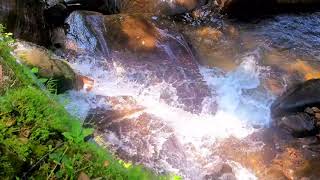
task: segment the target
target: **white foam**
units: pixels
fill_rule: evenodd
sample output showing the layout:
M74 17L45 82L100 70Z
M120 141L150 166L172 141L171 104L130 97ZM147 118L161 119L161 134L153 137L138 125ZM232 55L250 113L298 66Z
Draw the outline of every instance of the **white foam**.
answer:
M260 125L264 126L268 124L270 119L270 115L269 108L273 99L272 95L265 90L260 88L260 80L264 77L262 73L263 67L259 66L255 56L249 55L240 60L243 62L233 71L228 73L224 73L219 70L201 67L201 73L210 88L217 96L206 98L203 104L203 110L201 114L194 114L180 109L176 106L169 105L162 101L160 97L162 92L167 91L172 95L172 101L175 101L175 90L171 85L164 82L148 87L137 83L128 78L127 73L121 65L113 63L114 71L107 71L91 62L82 61L82 63L74 63L72 67L84 75L94 79L95 83L91 93L96 95L111 96L130 96L134 97L138 104L144 106L146 112L159 118L172 128L173 128L181 143L192 143L196 148L200 152L205 156L210 153L208 149L202 148L205 143L213 144L216 140L227 138L231 136L241 139L254 132L254 125ZM254 175L243 168L238 168L236 175L238 179L255 179ZM213 114L207 109L214 100L218 105L218 110L216 114ZM70 95L77 98L72 99L85 108L90 108L90 105L86 106L84 101L78 102L82 99L73 93ZM82 109L83 113L87 111ZM165 141L160 139L159 142Z

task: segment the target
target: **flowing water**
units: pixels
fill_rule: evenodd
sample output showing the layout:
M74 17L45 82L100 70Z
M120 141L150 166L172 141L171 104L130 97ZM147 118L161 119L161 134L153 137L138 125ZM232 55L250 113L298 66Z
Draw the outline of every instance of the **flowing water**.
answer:
M258 179L257 167L253 167L242 161L238 161L237 157L227 155L231 147L220 145L231 139L248 143L244 152L259 152L266 144L259 140L253 140L248 137L268 127L270 123L270 107L273 101L286 87L303 80L319 76L320 38L320 13L308 13L297 15L280 15L248 23L244 22L233 22L239 30L242 48L233 46L229 47L239 49L230 61L234 64L233 68L227 70L218 67L211 66L199 65L200 73L205 84L210 90L209 95L204 98L201 104L201 111L196 113L185 109L179 100L179 90L168 81L159 79L156 83L151 72L129 68L114 57L112 59L92 56L78 56L76 60L71 63L73 68L82 74L94 80L93 89L89 92L84 90L80 92L71 91L68 95L71 100L68 105L68 109L84 119L89 114L95 113L92 109L105 109L106 114L112 114L107 118L108 127L103 124L96 135L96 140L103 139L103 143L124 159L142 164L159 172L172 172L180 175L187 179ZM176 55L174 50L166 52L172 56ZM101 62L106 62L108 68L101 66ZM224 50L224 53L228 56L228 51ZM210 58L206 61L216 61ZM103 111L99 116L105 115Z

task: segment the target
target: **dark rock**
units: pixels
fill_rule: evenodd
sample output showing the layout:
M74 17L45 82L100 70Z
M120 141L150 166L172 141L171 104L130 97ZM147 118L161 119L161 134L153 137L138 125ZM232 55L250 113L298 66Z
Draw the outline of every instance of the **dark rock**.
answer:
M316 107L312 107L312 110L316 113L320 113L320 109Z
M63 26L64 22L67 17L68 13L68 10L66 5L62 3L59 3L45 10L44 13L46 19L46 23L47 23L52 26L56 27Z
M317 132L314 119L308 115L304 113L300 113L298 114L285 116L281 118L276 119L276 125L281 128L286 130L294 136L297 137L303 137L315 135Z
M120 1L118 0L65 0L65 2L68 7L71 11L76 10L86 10L100 12L106 14L112 14L119 13L119 7L121 0Z
M67 21L70 26L65 47L67 52L72 55L89 54L96 57L99 55L108 59L99 64L110 72L115 71L114 64L120 64L124 71L123 76L128 79L132 79L139 85L151 87L163 82L169 84L175 89L178 99L179 107L192 112L200 112L202 107L202 102L206 96L210 96L210 92L200 73L198 63L195 58L189 45L185 40L184 36L178 32L175 28L170 26L170 20L155 19L151 16L138 14L132 15L118 15L104 16L98 13L77 11L71 14ZM171 89L164 89L161 93L161 100L169 104L172 103L174 98Z
M7 31L12 32L16 38L24 39L24 40L36 43L41 45L45 45L49 44L49 31L46 26L45 19L44 15L45 5L43 1L37 0L0 0L0 22L7 27Z
M206 0L173 0L169 1L157 0L68 0L65 2L71 6L79 3L77 9L88 10L100 12L107 14L113 14L118 12L123 13L150 13L160 15L172 15L184 13L191 10L206 4Z
M314 110L313 112L312 108L308 107L303 111L309 114L310 115L314 115Z
M121 13L152 13L160 15L170 15L181 14L201 6L205 4L206 0L174 0L170 1L156 0L122 0L122 2L120 10Z
M215 0L215 4L221 9L225 12L232 13L240 14L241 12L245 14L264 12L269 12L283 10L299 9L303 9L307 8L308 9L312 8L319 7L320 3L320 1L316 0Z
M298 112L303 112L305 108L309 107L318 106L320 105L320 79L313 79L297 85L291 88L281 96L272 104L271 109L272 113L272 117L279 117L283 116L287 114Z

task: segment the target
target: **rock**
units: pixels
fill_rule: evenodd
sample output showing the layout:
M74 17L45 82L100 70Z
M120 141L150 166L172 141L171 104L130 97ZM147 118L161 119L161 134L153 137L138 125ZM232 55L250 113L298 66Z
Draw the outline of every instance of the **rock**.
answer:
M51 44L52 44L54 48L58 49L60 48L64 48L63 46L65 45L66 37L66 36L64 28L60 27L56 27L58 28L54 28L51 33Z
M320 104L320 79L313 79L297 85L289 89L274 102L271 107L271 111L272 117L279 117L283 116L287 114L304 111L304 109L308 107L319 106Z
M235 161L254 172L258 179L265 180L278 180L299 179L305 177L312 179L318 179L320 172L318 168L319 167L320 151L319 140L317 137L295 138L273 127L258 131L241 140L238 140L234 138L225 139L217 149L229 160ZM310 144L308 146L306 149L306 144Z
M230 71L234 69L237 65L234 59L236 59L236 55L240 53L236 51L239 48L234 48L239 45L238 37L234 37L234 34L229 34L229 30L232 27L227 27L222 29L218 29L210 26L202 26L198 27L190 27L184 28L183 33L187 39L190 44L191 44L196 55L199 60L200 64L211 67L220 68L226 71Z
M76 81L77 75L72 69L65 61L51 55L48 50L39 46L29 43L21 42L17 42L14 51L15 53L24 63L32 68L35 67L39 68L38 75L43 78L51 79L57 80L57 88L59 94L67 90L72 89L76 87Z
M45 5L43 1L37 0L27 0L29 1L21 0L0 0L0 22L6 26L8 31L13 33L15 38L19 38L42 45L46 45L49 44L49 31L46 24L44 15Z
M160 82L169 84L172 88L163 89L160 96L162 101L169 104L178 101L180 107L188 111L199 113L201 111L203 99L211 94L200 73L198 63L195 58L189 45L185 40L184 36L178 32L169 20L165 19L155 19L149 15L138 14L132 15L118 15L104 16L98 13L78 11L72 13L66 21L70 26L67 36L66 47L65 51L67 51L71 60L80 55L87 55L95 57L103 57L97 65L103 67L108 71L115 74L120 73L126 79L132 79L137 84L148 87L158 86ZM123 70L118 72L114 64L119 64Z
M303 111L309 114L310 115L314 115L315 114L313 110L311 109L313 108L308 107Z
M319 120L320 120L320 113L316 113L315 116L316 119Z
M158 15L172 15L181 14L201 6L206 4L206 0L172 0L168 1L158 0L66 0L67 4L73 4L80 3L80 9L84 9L88 10L101 12L103 13L112 14L116 12L125 13L150 13Z
M304 113L300 113L298 114L285 116L276 120L276 124L277 126L286 130L294 136L297 137L302 137L315 135L317 133L315 125L315 121L308 115Z
M320 113L320 109L316 107L312 107L312 110L316 113Z
M51 3L53 4L48 5L48 7L44 10L44 14L46 22L46 23L50 25L50 26L59 27L63 26L64 22L67 17L67 16L69 13L67 7L62 0L62 2L60 1L55 1Z

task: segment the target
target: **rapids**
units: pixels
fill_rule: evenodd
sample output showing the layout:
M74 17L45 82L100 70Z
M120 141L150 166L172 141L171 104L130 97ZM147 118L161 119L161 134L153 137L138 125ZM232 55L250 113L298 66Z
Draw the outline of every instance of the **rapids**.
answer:
M320 41L320 13L278 15L252 22L239 22L235 20L230 23L239 29L239 38L242 48L231 45L230 49L237 49L235 54L229 60L235 65L230 70L212 66L211 61L215 61L214 57L205 59L210 66L203 63L199 66L201 76L211 92L201 103L201 111L197 113L186 110L179 100L178 91L182 91L166 81L152 82L152 72L137 70L125 67L122 61L117 61L116 57L112 57L112 61L106 57L82 55L70 63L77 72L94 80L94 85L91 91L70 91L67 96L70 100L67 107L70 112L84 119L95 115L109 117L99 121L95 138L98 142L109 147L118 155L126 160L142 164L160 173L175 173L187 179L227 179L254 180L260 177L258 163L252 165L245 160L241 161L237 154L229 155L230 148L235 148L227 143L231 138L233 142L238 141L249 144L243 152L260 152L263 147L270 146L258 138L250 138L253 134L258 133L269 126L271 120L270 113L270 107L275 98L289 86L303 80L318 76L320 72L315 67L319 67ZM112 62L108 69L102 67L100 63L105 61ZM230 58L225 49L220 51Z

